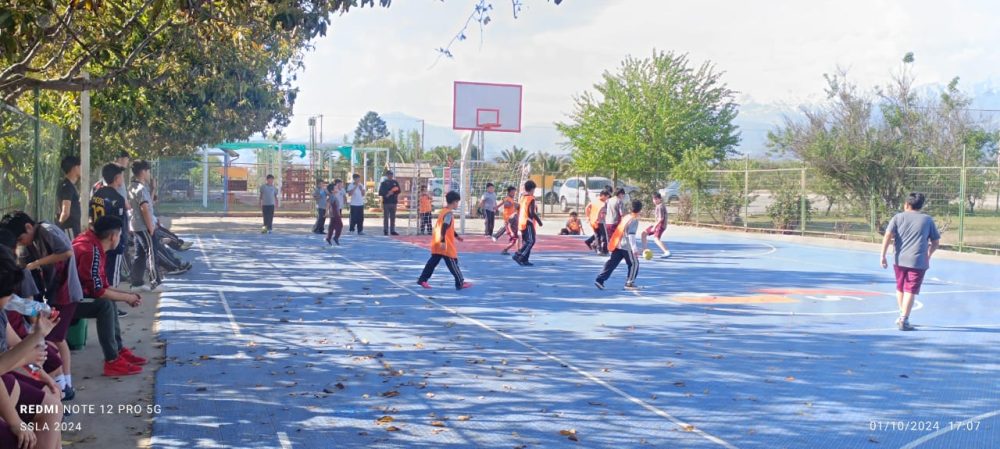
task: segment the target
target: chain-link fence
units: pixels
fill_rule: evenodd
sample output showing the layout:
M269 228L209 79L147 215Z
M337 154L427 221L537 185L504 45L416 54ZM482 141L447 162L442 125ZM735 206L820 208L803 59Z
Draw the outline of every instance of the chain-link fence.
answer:
M35 118L6 105L0 105L0 214L16 210L24 210L39 220L53 221L58 213L55 193L62 175L60 168L61 150L63 143L63 130L57 126L43 121L36 121Z

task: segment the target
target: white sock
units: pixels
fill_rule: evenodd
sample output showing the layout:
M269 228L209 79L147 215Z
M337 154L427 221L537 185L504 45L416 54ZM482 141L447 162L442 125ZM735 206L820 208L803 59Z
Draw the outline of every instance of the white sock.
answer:
M60 390L65 389L66 384L64 375L61 374L56 376L53 379L57 384L59 386Z
M68 387L72 388L72 378L70 374L66 374L68 375L64 375L65 382Z

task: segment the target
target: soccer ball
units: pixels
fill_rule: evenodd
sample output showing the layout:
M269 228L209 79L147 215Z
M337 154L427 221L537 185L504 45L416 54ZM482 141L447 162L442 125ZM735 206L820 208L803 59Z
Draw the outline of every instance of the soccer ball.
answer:
M266 226L262 226L261 231L262 234L266 234L267 232L267 228Z
M645 260L651 260L653 257L653 252L649 249L647 249L643 251L643 256Z

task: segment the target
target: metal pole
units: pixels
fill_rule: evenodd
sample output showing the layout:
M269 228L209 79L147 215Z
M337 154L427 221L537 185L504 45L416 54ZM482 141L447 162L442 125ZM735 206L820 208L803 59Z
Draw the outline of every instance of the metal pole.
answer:
M227 216L229 209L229 193L228 189L229 185L228 180L228 169L230 162L230 157L228 152L224 151L223 181L223 199L223 210L224 216Z
M749 197L749 163L750 159L749 154L746 154L745 163L744 190L744 201L745 205L744 220L744 228L747 229L749 220L749 206L750 202Z
M208 205L209 177L209 162L208 147L204 145L203 150L203 161L202 192L202 196L203 208L208 209Z
M33 192L34 194L34 217L38 220L42 220L41 209L42 188L41 173L42 167L40 137L40 91L37 85L34 89L34 168L33 178L34 186Z
M801 235L804 235L806 227L806 200L806 169L803 167L801 170L801 180L800 203L800 231Z
M965 211L966 207L965 203L967 199L966 196L966 187L967 183L966 172L966 150L964 145L963 148L962 163L960 177L960 202L959 217L958 240L958 248L959 252L962 252L964 247L964 227Z
M420 151L418 155L417 154L417 159L422 158L425 151L425 120L421 119L421 134Z
M81 104L80 145L81 174L80 176L80 201L81 207L89 207L90 195L91 151L91 135L90 130L91 120L90 97L89 90L85 89L81 92L80 100ZM81 213L80 220L81 229L88 229L89 213ZM84 80L90 80L89 73L85 71L82 74Z

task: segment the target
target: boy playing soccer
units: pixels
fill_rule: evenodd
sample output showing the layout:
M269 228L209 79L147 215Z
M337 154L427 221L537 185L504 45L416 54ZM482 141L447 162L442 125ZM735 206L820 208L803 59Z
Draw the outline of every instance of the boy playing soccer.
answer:
M667 226L667 221L668 213L660 193L655 193L653 198L655 217L656 221L654 225L649 227L642 232L641 236L643 252L647 247L647 237L650 235L654 236L654 242L664 253L662 257L665 259L670 257L671 253L662 240L661 237Z
M881 253L881 267L887 268L886 254L890 241L894 242L895 261L894 266L897 290L897 303L900 310L900 316L895 323L900 331L910 331L915 330L908 320L915 298L918 294L931 257L938 247L941 237L931 217L921 212L926 197L921 193L914 192L909 194L904 207L904 212L895 215L889 222L886 228Z
M509 238L509 244L502 250L501 255L510 255L509 250L518 244L518 219L519 215L518 212L514 212L506 222L504 228Z
M508 186L507 190L507 194L503 199L503 201L497 206L497 210L503 208L503 220L506 224L516 212L517 206L516 194L517 190L515 186ZM502 228L493 235L493 241L496 242L500 237L502 235L507 232L506 228Z
M531 251L535 243L536 237L536 232L535 225L541 227L542 223L537 213L535 200L533 195L536 185L534 181L528 180L524 185L524 194L520 200L520 207L518 211L518 228L521 239L521 247L511 258L521 266L530 266L534 265L529 261Z
M419 207L418 211L419 215L419 224L418 235L431 234L432 228L431 216L433 207L431 195L426 191L426 187L422 186L419 195Z
M634 200L631 206L631 214L623 216L609 240L609 247L614 249L609 260L605 263L604 268L595 281L595 286L601 290L605 288L605 283L623 259L625 260L628 268L628 273L625 286L625 290L636 290L635 281L638 271L638 248L635 241L635 235L638 230L639 222L639 214L643 208L640 200Z
M587 205L586 212L594 233L585 242L589 248L603 255L607 255L607 234L604 224L606 212L606 203L609 197L609 193L603 189L598 195L598 200Z
M560 235L581 235L582 231L582 224L576 211L570 213L570 218L567 220L566 225L560 232Z
M427 290L432 287L427 283L439 263L443 258L447 267L455 279L456 290L460 290L472 287L471 283L465 282L458 264L456 240L463 241L462 237L456 234L454 227L453 211L459 206L460 198L459 193L452 191L447 193L446 198L447 205L440 213L433 232L431 247L431 256L418 279L418 284Z

